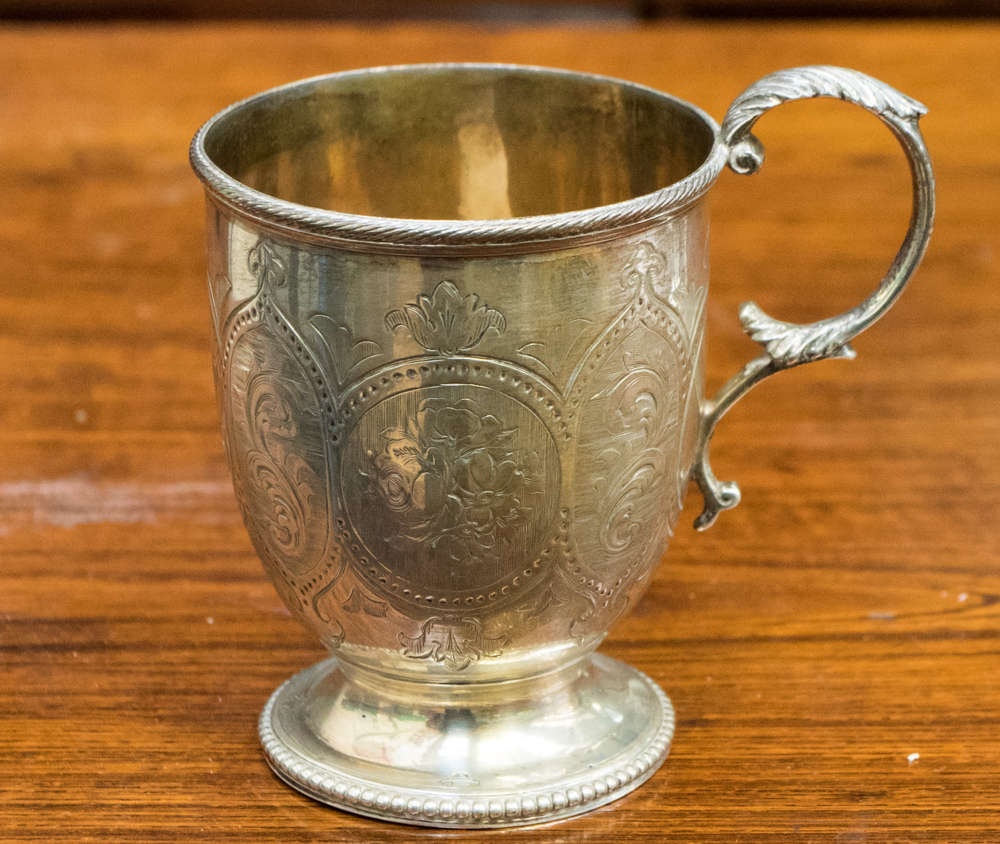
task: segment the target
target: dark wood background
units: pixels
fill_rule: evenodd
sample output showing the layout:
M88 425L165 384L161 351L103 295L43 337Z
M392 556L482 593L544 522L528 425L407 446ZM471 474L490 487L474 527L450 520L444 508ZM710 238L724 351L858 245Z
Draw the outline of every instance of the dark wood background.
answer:
M999 0L0 0L0 20L205 20L256 19L397 20L453 19L498 25L545 21L618 22L679 18L730 19L802 18L997 17L1000 13Z
M702 536L689 527L701 503L692 491L671 549L649 591L602 648L648 672L672 697L680 717L672 756L647 785L610 807L570 822L488 836L514 842L942 842L995 844L1000 826L1000 234L1000 29L993 24L710 24L486 30L456 25L126 25L0 26L0 840L22 842L475 841L487 835L407 830L330 810L298 795L271 776L256 742L257 713L279 682L324 655L316 642L292 621L263 575L239 520L219 439L210 368L201 189L186 163L186 145L199 124L228 103L264 88L322 72L394 62L469 60L536 63L616 75L676 93L720 117L741 88L772 69L817 62L851 65L887 80L930 106L924 127L940 181L938 226L923 266L893 312L856 342L857 361L827 362L782 374L755 390L722 424L714 446L716 472L742 481L745 502ZM717 386L756 351L737 326L736 306L748 297L785 319L816 319L852 305L868 294L903 236L909 209L908 174L897 144L875 118L838 102L786 105L760 122L769 162L752 180L725 173L713 192L713 288L709 308L709 385Z

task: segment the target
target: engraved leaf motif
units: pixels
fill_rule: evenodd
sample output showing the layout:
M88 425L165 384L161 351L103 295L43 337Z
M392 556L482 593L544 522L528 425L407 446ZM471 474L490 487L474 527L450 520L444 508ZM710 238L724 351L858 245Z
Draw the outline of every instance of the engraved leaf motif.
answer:
M777 320L767 315L754 302L747 302L740 306L739 314L742 325L749 336L764 347L768 354L779 367L788 368L817 360L830 358L853 359L857 354L852 346L844 339L848 332L845 326L850 322L851 312L810 325L798 325Z
M386 616L388 609L388 605L383 602L377 601L371 598L362 591L355 587L348 598L341 606L345 611L357 614L363 614L372 617L382 618Z
M350 329L343 325L338 325L333 318L325 314L314 314L307 320L318 336L330 362L337 385L342 386L355 371L367 361L382 355L382 350L378 343L367 340L355 340Z
M442 281L429 296L420 293L416 302L386 314L385 321L387 329L393 332L404 326L426 351L450 356L471 351L480 343L488 330L492 328L500 335L506 331L506 319L500 311L486 306L475 293L463 296L454 284L449 281Z
M261 286L267 285L277 288L283 287L287 282L287 278L284 264L277 256L274 249L267 241L262 238L257 242L248 254L248 268Z
M542 593L533 601L521 606L515 610L523 615L525 619L533 619L542 615L545 611L551 607L558 607L566 603L563 599L556 595L551 581Z

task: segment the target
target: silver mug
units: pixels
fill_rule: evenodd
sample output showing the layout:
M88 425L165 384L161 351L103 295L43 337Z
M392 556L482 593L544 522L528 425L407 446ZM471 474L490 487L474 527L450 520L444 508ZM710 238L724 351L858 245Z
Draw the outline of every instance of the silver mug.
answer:
M206 189L209 276L218 404L237 498L250 536L286 606L328 647L332 657L292 677L273 694L258 722L266 759L280 778L318 801L375 818L428 826L497 827L544 822L591 810L626 794L652 775L668 753L675 721L669 699L647 675L595 651L614 623L641 595L669 542L690 478L705 494L699 529L739 501L738 486L715 480L707 448L717 422L738 397L771 373L811 361L854 355L849 340L886 312L923 255L933 219L933 175L917 124L924 106L868 76L836 67L810 67L774 72L735 99L721 126L698 108L649 88L603 77L537 68L469 64L392 67L336 74L281 87L236 104L207 121L192 142L191 160ZM809 325L782 323L748 302L740 310L742 325L764 349L712 398L703 397L703 343L708 264L706 193L726 164L741 174L758 170L764 151L750 129L766 110L790 99L842 98L876 113L899 139L911 166L915 199L909 232L890 271L869 299L843 315Z

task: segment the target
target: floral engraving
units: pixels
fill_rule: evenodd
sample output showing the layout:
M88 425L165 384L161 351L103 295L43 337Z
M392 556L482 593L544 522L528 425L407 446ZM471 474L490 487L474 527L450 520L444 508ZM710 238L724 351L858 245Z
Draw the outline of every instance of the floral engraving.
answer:
M451 281L444 281L437 285L431 296L420 294L416 302L385 314L385 325L393 332L404 326L425 350L447 356L469 352L479 344L488 330L492 328L500 335L506 331L506 320L502 313L481 303L479 297L474 294L463 296Z
M431 617L425 621L418 636L410 638L400 632L397 639L403 647L403 656L415 659L430 659L454 671L464 670L471 664L485 657L490 658L499 657L509 640L506 635L494 638L484 637L481 623L476 619L449 615L442 617Z
M381 432L382 449L368 453L368 467L361 472L368 479L368 492L390 514L391 543L418 543L440 551L453 560L469 566L498 560L502 551L509 545L515 531L527 524L532 509L531 496L542 492L537 486L536 453L511 448L516 429L505 429L496 416L486 412L471 398L451 403L430 399L421 402L416 415L406 419L402 427L390 427Z

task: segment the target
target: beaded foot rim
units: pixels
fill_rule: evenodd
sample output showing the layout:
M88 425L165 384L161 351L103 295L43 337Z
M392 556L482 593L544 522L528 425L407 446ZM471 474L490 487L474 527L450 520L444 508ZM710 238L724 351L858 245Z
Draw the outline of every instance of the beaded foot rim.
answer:
M668 755L675 726L675 714L669 698L647 675L633 669L650 688L660 705L662 720L652 740L638 751L632 760L623 764L605 766L605 772L566 778L546 789L492 792L478 799L458 790L452 795L411 789L389 788L312 761L283 742L273 728L272 715L276 702L299 674L285 682L272 694L259 719L259 735L268 764L277 776L293 788L322 803L357 814L398 823L431 827L458 828L494 828L544 823L588 812L622 797L642 784L656 772Z

